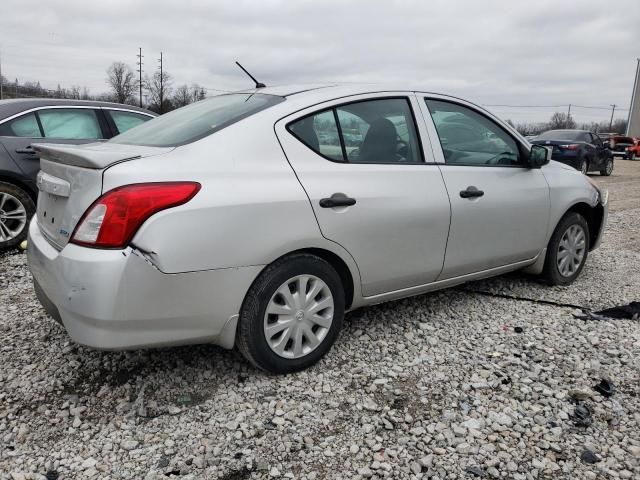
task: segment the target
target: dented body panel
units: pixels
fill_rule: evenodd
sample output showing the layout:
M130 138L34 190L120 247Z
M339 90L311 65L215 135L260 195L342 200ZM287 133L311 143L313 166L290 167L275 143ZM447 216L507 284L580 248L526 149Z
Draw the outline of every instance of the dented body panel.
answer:
M137 250L129 247L123 250L96 250L68 244L61 253L50 244L41 233L34 218L30 226L29 264L40 290L57 309L62 322L71 337L80 344L103 349L114 349L183 344L197 342L213 342L228 348L232 348L235 332L235 315L239 310L245 293L263 266L256 266L172 274L162 273ZM48 312L55 317L57 312Z

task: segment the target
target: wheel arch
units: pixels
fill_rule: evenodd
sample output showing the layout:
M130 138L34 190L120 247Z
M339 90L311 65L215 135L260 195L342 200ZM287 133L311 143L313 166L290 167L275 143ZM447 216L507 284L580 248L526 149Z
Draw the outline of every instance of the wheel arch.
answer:
M37 194L34 190L33 187L16 176L7 173L3 171L0 171L0 182L8 183L13 185L25 191L25 192L33 201L35 204L37 201Z
M598 203L596 206L592 206L584 202L578 202L570 207L562 216L558 221L558 224L566 214L570 212L574 212L580 214L586 221L589 228L589 251L593 250L593 248L595 241L599 236L602 225L604 214L604 209L602 205Z

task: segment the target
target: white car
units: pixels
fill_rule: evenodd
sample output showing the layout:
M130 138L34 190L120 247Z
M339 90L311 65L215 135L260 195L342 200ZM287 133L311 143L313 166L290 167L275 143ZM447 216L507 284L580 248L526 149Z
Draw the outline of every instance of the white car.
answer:
M103 143L82 146L34 145L41 157L37 213L30 225L28 257L37 293L46 310L64 326L75 341L95 348L120 349L207 342L238 349L256 366L274 372L290 372L312 365L327 352L339 333L345 311L521 269L544 275L551 284L569 284L579 275L590 251L598 246L607 217L607 196L589 178L568 166L549 161L549 149L531 145L511 127L478 106L458 98L419 91L350 85L265 88L213 97L169 113Z

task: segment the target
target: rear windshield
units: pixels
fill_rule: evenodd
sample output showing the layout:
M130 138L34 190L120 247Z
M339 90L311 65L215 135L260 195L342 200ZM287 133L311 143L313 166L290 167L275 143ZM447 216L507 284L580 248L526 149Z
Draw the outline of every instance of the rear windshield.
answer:
M553 130L542 133L534 140L583 140L584 131L565 130Z
M181 108L156 118L112 138L109 142L121 144L166 147L173 147L191 143L226 127L240 120L276 104L283 102L285 98L272 95L252 93L246 94L227 94L215 96Z

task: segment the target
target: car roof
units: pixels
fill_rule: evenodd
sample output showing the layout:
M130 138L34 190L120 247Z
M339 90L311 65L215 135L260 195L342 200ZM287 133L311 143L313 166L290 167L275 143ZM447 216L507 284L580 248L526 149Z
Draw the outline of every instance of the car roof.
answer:
M25 98L23 99L16 99L0 100L0 120L13 116L27 110L50 106L83 106L109 108L117 108L137 111L155 116L156 114L146 109L135 106L122 104L111 102L64 99L42 98Z

